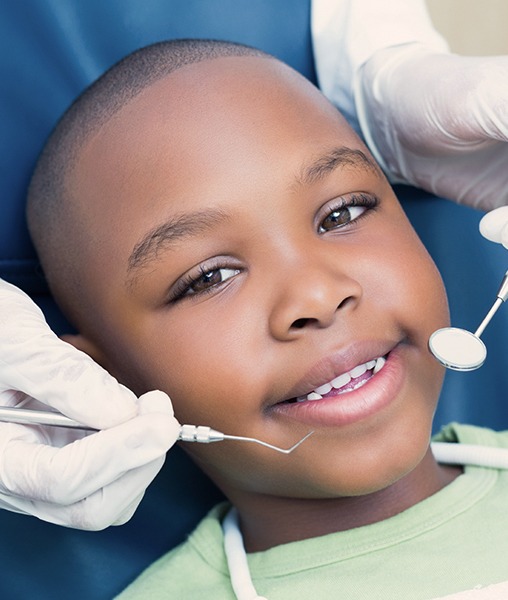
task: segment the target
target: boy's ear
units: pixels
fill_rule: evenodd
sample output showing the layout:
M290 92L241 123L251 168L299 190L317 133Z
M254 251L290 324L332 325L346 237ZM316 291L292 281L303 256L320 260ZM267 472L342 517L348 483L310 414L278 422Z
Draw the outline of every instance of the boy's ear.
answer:
M72 345L72 346L88 355L96 362L105 369L109 371L108 362L103 352L97 347L95 343L91 341L86 337L80 334L65 334L60 336L60 339Z

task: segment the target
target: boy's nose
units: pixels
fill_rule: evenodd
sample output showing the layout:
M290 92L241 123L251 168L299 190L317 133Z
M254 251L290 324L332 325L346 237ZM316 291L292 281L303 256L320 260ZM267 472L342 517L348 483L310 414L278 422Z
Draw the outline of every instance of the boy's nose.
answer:
M345 311L353 310L358 303L362 295L362 288L358 281L346 274L340 266L319 263L312 266L308 265L301 265L295 269L289 268L283 277L279 280L277 288L277 298L272 310L269 323L272 335L281 340L296 339L311 329L321 329L331 326Z

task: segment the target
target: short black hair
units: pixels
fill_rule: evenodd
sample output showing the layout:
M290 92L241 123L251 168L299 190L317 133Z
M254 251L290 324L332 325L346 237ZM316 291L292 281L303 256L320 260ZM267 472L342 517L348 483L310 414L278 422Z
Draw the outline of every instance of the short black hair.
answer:
M71 227L73 216L72 190L68 189L67 180L85 142L106 123L126 104L149 86L187 65L217 58L245 56L273 57L255 48L237 43L215 40L179 39L156 43L136 50L115 64L85 90L71 105L58 122L49 137L38 160L29 186L27 200L27 217L29 230L49 285L59 303L71 320L76 320L82 295L81 284L77 267L79 248L76 227Z

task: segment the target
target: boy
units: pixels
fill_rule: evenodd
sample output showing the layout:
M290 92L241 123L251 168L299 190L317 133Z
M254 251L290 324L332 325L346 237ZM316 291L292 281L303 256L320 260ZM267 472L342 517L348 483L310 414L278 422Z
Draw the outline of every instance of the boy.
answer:
M179 422L206 424L220 431L262 439L279 446L289 446L312 429L315 433L290 456L253 445L229 442L208 446L189 444L184 447L236 507L256 589L271 598L430 598L508 580L508 566L502 555L508 544L498 523L499 496L508 492L503 472L440 466L429 449L430 430L444 372L426 349L431 332L448 324L447 302L439 274L407 220L388 183L363 144L319 92L291 69L257 50L222 42L178 41L151 46L123 59L80 98L60 123L40 159L29 192L28 218L32 234L54 294L82 334L73 340L137 394L159 387L170 395ZM125 598L234 598L222 547L220 523L226 509L219 507L201 524L188 542L158 563L125 593ZM457 427L446 434L448 440L506 446L506 438L487 431Z

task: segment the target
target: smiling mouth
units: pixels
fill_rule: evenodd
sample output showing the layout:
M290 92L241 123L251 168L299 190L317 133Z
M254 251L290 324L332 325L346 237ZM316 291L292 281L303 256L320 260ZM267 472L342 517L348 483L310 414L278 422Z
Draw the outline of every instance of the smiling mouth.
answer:
M364 385L376 374L383 369L386 362L386 357L382 356L359 365L312 390L307 394L286 400L281 404L287 404L300 403L310 401L318 401L324 398L336 396L356 390Z

